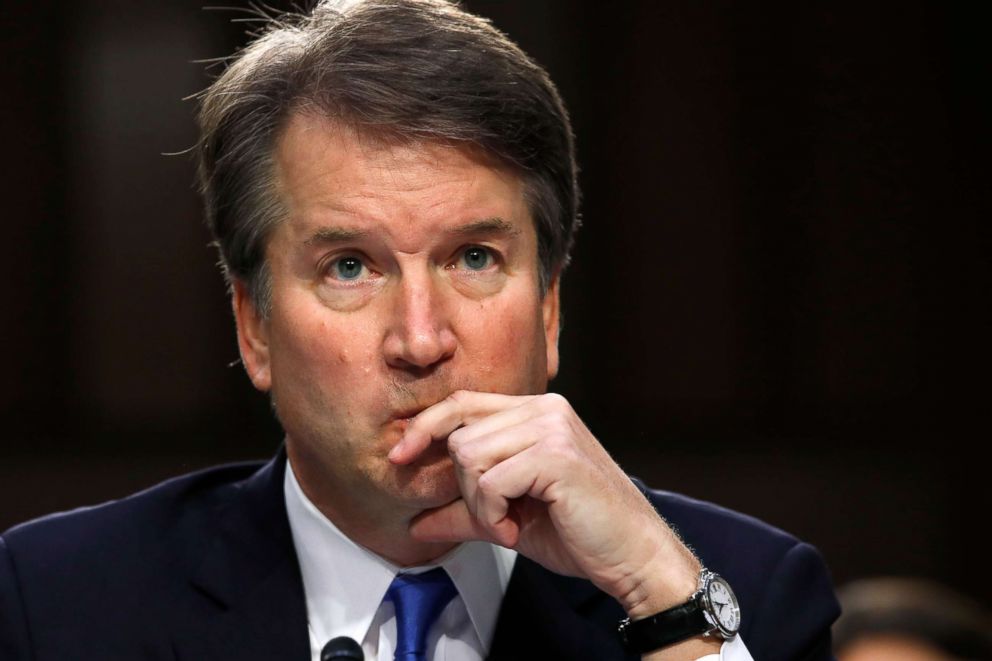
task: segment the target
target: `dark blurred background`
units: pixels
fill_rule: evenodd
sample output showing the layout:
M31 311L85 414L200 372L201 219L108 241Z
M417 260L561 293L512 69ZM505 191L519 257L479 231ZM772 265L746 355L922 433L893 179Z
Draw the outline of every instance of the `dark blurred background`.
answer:
M988 603L991 587L982 535L989 509L986 416L990 360L989 105L990 58L982 3L743 3L474 0L465 4L490 18L550 69L573 113L583 171L585 224L564 286L563 371L553 388L565 394L626 469L654 484L755 514L821 547L838 583L877 573L934 577ZM244 42L245 13L203 10L203 0L81 0L71 3L3 3L0 117L4 134L2 256L4 361L0 390L0 530L30 517L124 495L172 475L222 461L270 456L281 439L264 397L253 391L239 366L230 313L195 193L192 160L181 152L194 143L193 102L181 100L206 86L211 73L195 61L226 55Z

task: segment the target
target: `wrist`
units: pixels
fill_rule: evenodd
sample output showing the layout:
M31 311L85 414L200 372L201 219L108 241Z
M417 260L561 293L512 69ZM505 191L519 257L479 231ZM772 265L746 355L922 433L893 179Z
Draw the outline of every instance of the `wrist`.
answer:
M645 618L684 602L696 592L699 586L699 578L702 566L698 559L683 546L680 553L659 554L654 561L643 566L636 576L632 577L632 588L618 599L630 619L635 620Z

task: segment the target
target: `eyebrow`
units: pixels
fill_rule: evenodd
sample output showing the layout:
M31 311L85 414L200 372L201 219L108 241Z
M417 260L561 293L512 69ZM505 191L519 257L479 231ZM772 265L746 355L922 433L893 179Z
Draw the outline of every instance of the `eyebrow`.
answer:
M309 246L321 244L349 242L369 236L371 232L367 230L350 229L338 227L323 227L318 229L308 238L303 243Z
M473 222L446 230L446 234L458 236L469 236L483 234L500 235L510 237L514 237L520 234L520 229L503 219L498 217L492 217Z
M497 235L509 237L517 237L520 233L520 229L500 217L490 217L445 230L446 234L456 236L474 236L482 234ZM347 243L370 236L373 232L369 230L352 229L339 227L323 227L318 229L308 238L303 243L308 246L333 243Z

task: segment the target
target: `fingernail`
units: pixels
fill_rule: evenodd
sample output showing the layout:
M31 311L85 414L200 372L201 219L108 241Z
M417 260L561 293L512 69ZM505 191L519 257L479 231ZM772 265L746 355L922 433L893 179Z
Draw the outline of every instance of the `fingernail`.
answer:
M395 462L402 453L401 450L403 443L402 437L401 439L390 451L387 456L388 460Z

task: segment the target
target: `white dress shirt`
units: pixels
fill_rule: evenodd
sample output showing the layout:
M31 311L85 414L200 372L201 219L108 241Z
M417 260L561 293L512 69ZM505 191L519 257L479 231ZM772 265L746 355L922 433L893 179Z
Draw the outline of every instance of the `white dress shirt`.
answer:
M295 477L291 465L287 463L284 486L287 513L304 585L312 661L318 661L323 646L333 638L345 635L360 643L368 660L393 661L396 642L396 626L392 602L384 599L387 589L400 568L347 538L304 494ZM428 566L401 569L405 572L419 573L441 565L449 575L459 593L444 609L427 636L427 657L435 661L482 661L488 653L494 634L501 603L517 556L515 551L483 542L466 542ZM720 655L710 655L698 661L753 661L738 636L723 645Z

